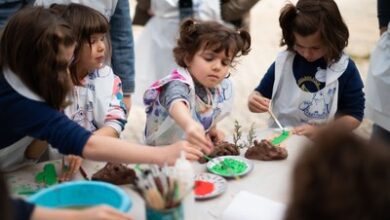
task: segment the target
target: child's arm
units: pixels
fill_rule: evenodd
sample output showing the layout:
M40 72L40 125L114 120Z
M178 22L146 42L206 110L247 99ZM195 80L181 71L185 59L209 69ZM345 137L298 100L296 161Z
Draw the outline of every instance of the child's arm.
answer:
M131 220L132 218L125 214L120 212L109 206L103 205L89 208L83 210L59 209L52 209L36 206L32 214L31 220L50 220L54 219L61 220L71 220L75 219L92 220L103 220L108 219L127 220Z
M171 145L154 147L128 142L114 138L95 135L91 135L87 141L83 149L82 154L85 158L98 161L104 161L120 163L146 163L163 165L165 163L172 165L180 155L181 150L186 152L186 158L190 160L197 160L204 155L202 151L206 153L210 153L210 148L200 148L191 144L186 141L179 141Z
M170 115L176 122L185 132L187 135L187 140L191 143L201 148L202 149L208 149L212 147L213 146L211 142L206 138L205 131L202 125L195 121L192 117L190 113L189 108L185 103L186 102L179 101L175 101L177 102L172 103L170 108L169 111Z
M107 136L118 137L123 130L125 125L127 122L127 108L124 102L123 96L122 85L120 78L114 74L114 81L112 87L112 91L110 103L106 103L108 107L105 115L104 122L104 126L99 128L95 133L98 132L99 135L103 135ZM102 119L95 119L100 121ZM114 130L109 129L110 127Z
M260 113L267 112L269 108L269 105L270 99L264 97L257 91L253 91L250 95L248 99L248 107L251 112L256 113Z
M117 131L113 128L109 126L105 126L99 129L94 132L95 135L106 136L117 138L119 137L119 135Z
M348 130L352 131L353 130L359 126L361 122L355 118L351 116L346 115L337 118L332 122L330 123L336 124L344 130ZM311 139L316 139L316 136L321 127L317 127L319 126L309 124L306 124L295 127L292 131L294 133L292 134L303 135Z

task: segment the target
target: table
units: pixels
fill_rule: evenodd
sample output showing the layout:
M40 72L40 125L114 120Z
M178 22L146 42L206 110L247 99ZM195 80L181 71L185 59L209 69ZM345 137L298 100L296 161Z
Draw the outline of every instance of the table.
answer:
M245 190L257 195L265 197L274 201L286 204L288 201L290 193L291 174L295 163L301 151L305 148L306 138L293 135L283 143L286 147L289 155L286 160L276 161L261 161L253 160L254 168L250 173L238 180L232 179L228 179L228 186L226 192L218 197L208 200L200 201L196 201L190 213L197 213L193 219L199 219L203 220L210 219L220 219L224 210L238 192ZM13 195L20 196L19 192L34 190L39 186L35 183L35 173L42 171L44 163L36 165L24 168L10 174L6 175L7 181ZM133 190L127 184L120 187L131 197L133 204L129 214L137 220L141 220L145 219L145 205L143 199ZM90 176L102 167L106 163L84 160L83 167ZM262 139L270 136L276 131L269 129L260 132L256 132L256 139ZM195 163L194 168L196 173L206 172L206 165ZM61 162L58 160L56 161L49 161L55 165L59 172ZM79 173L75 175L75 179L84 179ZM240 152L243 156L244 151Z

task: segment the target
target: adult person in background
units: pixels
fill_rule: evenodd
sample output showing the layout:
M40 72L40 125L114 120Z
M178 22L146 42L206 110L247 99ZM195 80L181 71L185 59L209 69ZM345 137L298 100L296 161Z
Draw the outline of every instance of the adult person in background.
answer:
M26 6L31 5L33 4L34 0L0 0L0 33L3 28L8 20L9 17L15 13L20 9Z
M389 100L390 92L390 32L389 28L390 14L390 1L386 0L377 0L379 26L381 37L371 55L370 65L367 77L366 85L367 101L367 117L374 122L373 126L372 137L379 139L390 145L390 98Z
M115 74L119 76L122 82L123 92L124 96L123 100L129 113L131 106L131 95L134 91L135 87L134 48L130 13L129 0L36 0L35 5L41 5L48 7L54 3L60 4L79 3L91 7L105 15L109 21L110 25L110 32L112 51L111 65Z
M221 3L221 11L222 19L227 22L232 24L238 29L243 29L247 31L249 31L250 25L250 9L260 0L222 0Z
M238 29L243 29L249 32L250 22L250 9L260 0L221 0L221 15L223 20L233 25ZM137 0L137 3L133 20L133 24L138 25L145 25L146 23L152 16L150 9L150 0Z
M390 179L390 148L374 141L372 143L356 135L352 132L345 131L342 127L333 127L325 128L314 142L310 144L298 159L293 172L291 195L286 214L284 220L307 220L311 219L322 220L362 220L371 219L375 220L384 219L390 219L390 189L389 185Z

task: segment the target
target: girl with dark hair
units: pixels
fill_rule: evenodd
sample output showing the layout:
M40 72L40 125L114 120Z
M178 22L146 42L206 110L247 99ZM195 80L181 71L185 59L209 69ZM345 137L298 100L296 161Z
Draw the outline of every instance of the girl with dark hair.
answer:
M145 92L144 99L146 106L147 118L145 132L146 143L152 145L168 144L185 138L191 143L206 148L213 145L206 137L206 132L214 141L223 140L223 135L216 127L217 123L227 115L231 109L233 97L232 83L229 79L229 69L233 64L236 58L249 52L251 43L249 33L245 31L238 32L219 23L211 21L207 22L200 22L193 20L187 20L182 23L178 40L173 52L178 67L169 75L162 79L157 81Z
M347 129L351 130L359 126L364 114L364 101L363 84L359 72L354 63L343 51L348 42L349 33L337 6L333 0L299 0L296 5L289 3L281 10L279 21L282 31L281 46L286 45L287 49L279 54L255 90L249 97L248 106L251 112L259 113L269 111L272 101L272 110L279 120L284 126L293 127L293 132L300 135L312 136L315 132L317 125L325 123L334 118Z
M51 9L56 12L67 21L72 28L76 36L77 42L77 46L70 67L70 75L74 85L70 98L71 104L64 109L64 113L71 119L88 130L100 135L118 138L124 127L127 121L127 111L123 99L122 85L119 77L114 74L110 66L106 64L110 57L110 51L108 39L109 23L103 14L89 7L79 4L73 4L66 5L52 5ZM69 168L61 177L62 181L69 180L74 172L79 169L82 159L73 155L69 155L65 162L68 162Z
M68 67L72 62L76 40L72 30L68 23L52 11L38 7L30 9L23 9L12 17L5 28L0 43L0 141L0 168L7 171L12 171L23 165L34 163L39 158L31 158L28 153L34 146L35 140L44 140L64 154L73 154L93 160L107 161L119 163L151 163L162 164L166 163L173 164L183 150L187 152L187 157L192 160L196 160L204 154L200 151L209 152L209 148L199 149L203 146L192 146L187 142L183 141L161 148L149 147L127 142L110 137L95 135L70 119L60 111L68 105L66 98L73 85L70 76Z

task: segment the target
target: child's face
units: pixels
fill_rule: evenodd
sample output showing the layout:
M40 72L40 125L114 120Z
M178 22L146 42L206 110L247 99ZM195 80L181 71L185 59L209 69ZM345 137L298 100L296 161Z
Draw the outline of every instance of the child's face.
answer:
M187 63L187 67L192 76L202 85L208 88L212 88L218 85L224 78L228 73L232 58L226 56L224 51L217 53L211 50L205 50L201 49L196 53L191 61Z
M105 57L106 43L105 34L100 33L98 34L92 34L90 40L91 45L87 42L83 43L80 53L80 59L78 64L81 68L89 73L89 72L102 67L104 65L105 61Z
M303 57L309 62L312 62L317 60L325 55L325 50L322 41L321 36L319 31L317 31L317 32L311 35L304 37L294 32L294 36L295 40L294 50Z

